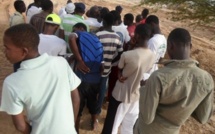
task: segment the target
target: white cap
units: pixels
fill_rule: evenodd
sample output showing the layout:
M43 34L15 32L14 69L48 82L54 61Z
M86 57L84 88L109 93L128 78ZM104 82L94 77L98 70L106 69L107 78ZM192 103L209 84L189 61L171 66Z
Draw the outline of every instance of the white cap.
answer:
M75 9L75 5L72 3L68 3L66 6L65 11L70 14L74 12Z

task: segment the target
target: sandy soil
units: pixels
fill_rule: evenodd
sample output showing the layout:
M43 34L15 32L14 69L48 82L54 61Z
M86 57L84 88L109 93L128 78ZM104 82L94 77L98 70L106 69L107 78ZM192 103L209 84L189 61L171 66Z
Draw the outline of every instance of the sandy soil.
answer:
M193 41L192 57L200 62L200 67L206 70L211 73L214 79L215 77L215 60L214 56L215 52L215 40L211 40L214 36L215 28L203 27L197 27L194 31L193 27L189 26L189 22L186 23L182 22L174 22L169 19L170 18L169 14L169 10L165 9L161 9L157 12L151 14L156 14L160 18L161 22L161 29L163 33L167 36L171 30L177 27L182 27L186 28L191 32ZM0 0L0 14L1 18L0 25L0 57L0 87L2 87L2 83L5 77L12 72L12 66L5 58L3 51L4 50L2 42L2 38L4 30L8 27L8 17L14 12L13 5L13 0ZM123 14L131 12L135 15L140 13L143 7L139 7L133 6L139 1L137 0L79 0L86 3L88 10L90 6L95 5L105 6L113 10L116 5L121 5L124 7ZM181 130L181 134L215 134L215 112L212 118L207 124L203 125L199 124L198 122L191 118L182 126ZM90 116L86 109L81 121L81 127L80 134L95 134L100 133L103 125L104 119L106 114L107 104L105 104L102 112L99 118L99 126L98 130L94 132L90 130ZM19 134L14 128L11 119L6 113L0 112L0 134ZM66 2L62 0L53 0L55 7L55 13L59 10L62 5ZM24 0L27 5L34 0ZM79 1L77 0L73 0L74 2Z

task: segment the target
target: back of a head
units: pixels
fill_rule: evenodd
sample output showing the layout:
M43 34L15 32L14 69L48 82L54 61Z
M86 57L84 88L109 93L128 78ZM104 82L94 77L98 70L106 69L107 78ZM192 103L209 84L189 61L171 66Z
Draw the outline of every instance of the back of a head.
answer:
M16 0L14 3L14 7L16 11L21 12L21 13L26 11L26 7L24 1L20 0Z
M72 3L72 0L67 0L67 4L70 3Z
M137 23L139 23L142 19L142 14L141 16L140 14L136 16L135 21Z
M109 13L108 13L104 16L103 21L103 25L106 26L112 26L114 23L114 18L113 14Z
M103 18L106 14L110 12L108 8L107 7L103 7L100 12L100 17Z
M140 35L142 39L147 40L150 38L151 34L151 29L150 25L146 24L141 24L137 25L137 26L135 30L135 34L136 34Z
M170 42L175 44L179 47L190 47L191 43L191 36L189 32L185 29L181 28L177 28L172 31L171 32L168 37L168 42Z
M52 13L53 9L53 4L51 0L44 0L43 2L42 0L41 6L43 11L51 11Z
M143 18L146 18L148 16L149 12L149 10L145 8L145 10L144 8L141 14Z
M129 13L128 13L124 15L124 19L129 20L131 22L133 22L134 18L133 14Z
M117 22L121 21L121 17L119 13L117 11L113 10L109 12L113 15L114 23L115 24Z
M153 15L151 15L147 17L146 20L147 25L148 24L152 24L153 23L158 25L159 24L159 20L157 16Z
M87 31L87 28L85 24L83 23L78 23L74 25L73 28L73 29L78 28L76 29L81 29L81 28L85 31Z
M119 5L115 7L115 10L120 13L122 12L123 8Z
M100 14L99 7L97 6L92 6L89 11L88 16L88 17L97 18L98 18Z
M83 14L85 13L85 8L86 10L85 4L80 2L74 3L75 5L75 13L80 14L78 13Z
M36 50L37 50L39 42L39 36L35 28L29 24L19 24L14 26L13 26L9 28L5 31L4 35L10 38L14 45L16 45L16 46L21 48L24 47L28 48L32 48Z

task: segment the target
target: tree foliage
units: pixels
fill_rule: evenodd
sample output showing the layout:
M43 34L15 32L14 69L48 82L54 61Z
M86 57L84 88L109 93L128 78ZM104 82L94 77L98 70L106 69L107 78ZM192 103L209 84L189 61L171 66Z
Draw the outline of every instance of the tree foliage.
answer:
M158 4L162 5L164 4L167 5L169 7L174 7L172 8L177 9L172 12L172 18L178 20L185 20L189 19L193 20L193 24L208 25L212 25L213 22L215 22L215 0L190 0L192 1L184 0L145 0L141 2L144 3Z

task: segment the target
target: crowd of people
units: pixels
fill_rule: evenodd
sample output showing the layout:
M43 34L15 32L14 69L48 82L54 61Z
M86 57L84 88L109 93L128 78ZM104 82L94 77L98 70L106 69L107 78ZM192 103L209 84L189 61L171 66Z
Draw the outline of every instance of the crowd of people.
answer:
M91 127L93 131L97 129L99 122L98 117L101 113L104 100L108 102L108 106L107 113L101 134L141 134L178 134L182 124L191 116L201 123L206 123L210 118L213 112L213 95L214 85L212 77L209 73L199 68L197 61L193 60L190 56L192 45L190 32L183 28L176 28L171 31L167 39L162 33L160 27L160 21L158 16L150 14L148 9L144 8L141 13L135 16L131 13L126 13L122 18L123 6L118 6L113 10L100 6L95 5L86 10L86 5L81 2L74 3L70 0L68 0L65 6L57 14L53 13L54 6L51 0L36 0L26 8L24 1L20 0L15 0L14 5L16 12L10 17L10 27L5 31L3 39L6 57L14 66L14 73L10 74L4 81L1 100L0 110L12 115L13 122L17 130L25 134L74 134L79 133L79 127L83 110L86 105L91 115ZM169 56L169 59L164 59L166 52ZM26 20L23 15L26 13ZM158 69L158 64L162 65Z

